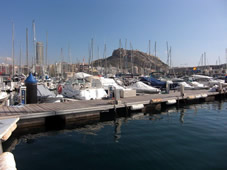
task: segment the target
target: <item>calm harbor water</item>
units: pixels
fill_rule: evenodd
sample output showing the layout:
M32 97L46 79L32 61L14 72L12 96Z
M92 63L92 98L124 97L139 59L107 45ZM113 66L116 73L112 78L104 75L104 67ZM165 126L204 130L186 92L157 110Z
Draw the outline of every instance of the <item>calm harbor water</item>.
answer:
M19 170L48 170L52 169L56 170L77 169L142 169L180 169L227 169L227 102L216 102L212 103L191 105L178 110L173 109L156 115L139 113L127 118L123 117L110 121L101 122L76 129L55 131L23 136L19 140L19 142L12 151L14 155Z

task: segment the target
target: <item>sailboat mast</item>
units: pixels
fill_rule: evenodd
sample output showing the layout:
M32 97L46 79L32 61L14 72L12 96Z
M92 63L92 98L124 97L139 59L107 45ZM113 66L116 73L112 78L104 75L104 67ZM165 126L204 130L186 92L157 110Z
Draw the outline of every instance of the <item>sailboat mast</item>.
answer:
M119 41L119 48L120 52L119 50L120 54L119 53L120 57L119 60L120 58L119 63L119 72L123 71L122 70L122 64L121 66L122 61L121 56L122 58L121 53L121 38Z
M204 64L206 67L207 62L206 64L206 52L204 52Z
M133 75L133 48L131 43L130 41L131 54L131 72Z
M154 50L155 52L155 58L156 56L156 40L155 42ZM157 71L157 64L155 64L155 71Z
M226 50L225 54L226 52L226 74L227 72L227 47Z
M28 28L26 28L26 62L27 70L26 74L28 74L29 70L29 66L28 57Z
M35 21L34 19L32 23L33 31L33 47L34 51L33 62L35 62L31 64L37 63L36 62L36 38L35 25Z
M154 46L155 54L155 58L156 56L156 40L155 43L155 48Z
M149 57L151 55L150 52L151 41L149 39Z
M47 53L48 51L48 32L46 32L46 44L45 57L46 55L45 60L46 68L47 70L48 61L47 63L48 59Z
M168 41L166 42L167 48L167 64L169 67L169 52Z
M105 65L105 75L107 75L107 64L106 51L106 43L105 43L104 47L104 51Z
M61 48L61 77L63 77L63 64L64 60L63 53L63 48Z
M68 71L71 72L71 63L72 65L71 56L71 50L69 42L68 45L68 60L69 58L68 62L67 66L68 64Z
M97 46L97 52L98 64L98 68L100 66L99 55L99 46Z
M93 39L92 37L91 42L91 64L92 74L93 76L93 42L94 44Z
M171 69L172 66L172 55L171 57L172 53L172 49L170 45L169 56L169 61L170 65L169 63Z
M203 63L204 57L202 53L201 60L201 66L203 66L203 65L204 61Z
M89 56L88 59L88 71L90 74L90 69L91 55L91 49L90 44L89 42L88 49Z
M19 72L21 76L22 73L22 46L20 42L20 63Z
M12 54L13 64L12 73L14 77L15 72L14 67L15 61L14 48L14 23L12 23Z
M127 39L125 39L125 51L127 48Z

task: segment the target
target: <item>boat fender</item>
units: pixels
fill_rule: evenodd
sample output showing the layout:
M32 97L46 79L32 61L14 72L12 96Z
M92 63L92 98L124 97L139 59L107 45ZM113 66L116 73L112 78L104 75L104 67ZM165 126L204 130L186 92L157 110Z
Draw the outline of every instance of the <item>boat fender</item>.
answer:
M62 86L60 84L58 87L58 94L61 94L62 92Z
M144 105L142 104L136 104L138 105L133 105L129 108L132 110L139 110L144 108Z
M171 99L167 101L166 104L167 105L171 105L176 104L176 100L175 99Z

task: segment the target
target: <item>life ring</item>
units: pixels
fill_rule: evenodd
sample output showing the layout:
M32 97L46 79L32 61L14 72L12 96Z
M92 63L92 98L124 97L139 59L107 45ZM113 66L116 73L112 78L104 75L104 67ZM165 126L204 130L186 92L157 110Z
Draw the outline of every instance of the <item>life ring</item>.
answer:
M63 86L59 85L57 90L59 95L60 94L62 93L62 87Z

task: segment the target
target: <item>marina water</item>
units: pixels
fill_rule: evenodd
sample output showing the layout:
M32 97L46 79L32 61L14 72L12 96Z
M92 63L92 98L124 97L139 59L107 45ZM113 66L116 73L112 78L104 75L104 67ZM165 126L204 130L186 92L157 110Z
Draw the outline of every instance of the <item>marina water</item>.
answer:
M19 170L48 170L52 169L56 170L75 169L161 169L227 169L227 101L216 101L212 103L197 104L186 106L177 110L174 108L160 114L149 114L137 113L129 117L120 117L110 121L104 121L78 128L67 130L52 131L30 135L23 136L18 139L20 141L12 151L14 155Z

